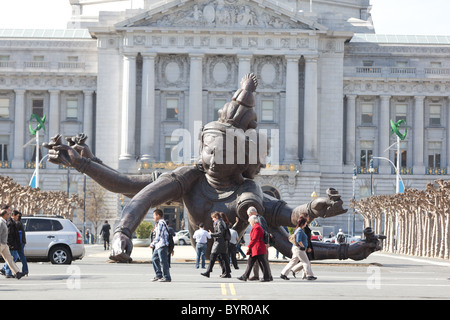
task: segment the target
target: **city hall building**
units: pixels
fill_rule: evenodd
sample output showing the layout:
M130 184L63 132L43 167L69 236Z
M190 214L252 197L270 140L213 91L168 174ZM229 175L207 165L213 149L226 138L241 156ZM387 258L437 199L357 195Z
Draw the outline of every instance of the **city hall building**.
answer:
M217 111L232 98L243 75L252 72L259 78L255 101L259 130L266 129L273 147L267 168L256 178L265 192L284 200L293 207L310 201L315 195L324 196L327 188L334 187L340 192L347 208L352 197L359 199L374 194L394 194L396 189L396 177L393 165L400 155L400 171L405 187L424 189L426 183L440 178L447 179L450 161L450 36L409 36L376 34L372 23L369 0L270 0L128 1L121 10L108 11L113 1L71 0L72 18L66 30L0 30L0 174L9 176L22 185L28 184L35 168L35 148L29 128L31 114L46 115L45 132L41 130L40 142L47 141L58 132L67 137L83 132L89 136L87 143L103 162L124 173L137 175L170 171L180 165L172 156L172 151L180 142L173 136L177 129L184 129L191 134L191 159L197 156L196 134L202 125L217 119ZM43 160L40 172L40 187L45 190L68 190L82 194L83 175ZM109 192L105 209L113 222L119 220L121 209L129 200ZM351 234L354 216L351 208L348 213L335 218L318 221L322 225L332 225ZM169 203L164 208L174 228L185 228L183 208ZM407 136L401 143L399 156L389 122L406 121ZM362 219L356 215L356 232L362 231ZM41 159L48 151L41 149ZM369 165L373 156L373 171ZM78 220L83 211L77 210Z

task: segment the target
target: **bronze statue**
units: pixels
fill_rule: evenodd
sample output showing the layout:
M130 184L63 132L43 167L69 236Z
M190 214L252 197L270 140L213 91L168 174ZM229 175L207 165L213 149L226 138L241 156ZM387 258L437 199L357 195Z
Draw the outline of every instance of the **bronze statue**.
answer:
M168 202L182 202L188 211L189 229L191 236L202 222L206 230L213 228L209 213L215 211L224 212L230 221L237 221L235 228L241 237L244 233L248 225L247 207L254 206L264 216L275 239L275 247L286 256L291 256L291 244L288 240L288 236L282 226L295 226L299 215L308 214L311 219L334 216L347 212L342 208L343 203L336 190L331 189L327 197L321 197L292 209L284 201L273 198L263 193L260 187L253 179L265 165L265 156L257 157L257 161L250 161L252 151L257 150L262 141L268 140L261 134L247 134L257 127L257 118L254 109L254 92L257 86L256 76L249 74L242 79L240 88L219 112L219 120L206 124L201 133L201 146L199 160L195 165L181 167L159 176L153 175L132 176L123 174L105 165L91 153L85 142L86 136L82 134L68 139L69 145L62 144L60 135L53 137L50 143L43 144L49 149L49 162L70 166L87 175L111 192L121 193L132 199L123 210L120 222L114 234L110 259L120 262L129 262L132 249L132 235L150 209ZM372 235L359 243L358 247L352 245L336 250L334 244L327 244L314 245L314 252L318 258L362 259L378 249L378 237ZM238 148L242 143L245 147L244 155ZM232 141L231 147L227 142Z

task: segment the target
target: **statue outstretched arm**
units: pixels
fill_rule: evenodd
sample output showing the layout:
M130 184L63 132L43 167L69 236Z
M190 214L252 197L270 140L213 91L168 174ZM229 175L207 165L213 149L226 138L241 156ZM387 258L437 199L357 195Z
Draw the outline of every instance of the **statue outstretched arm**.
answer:
M327 197L320 197L313 200L306 204L300 205L293 209L289 206L283 200L279 200L268 195L264 194L264 200L263 200L266 213L264 215L269 224L275 227L282 226L288 226L292 227L296 226L298 218L302 215L308 215L311 221L318 217L327 218L345 213L349 210L343 208L343 202L339 196L328 195Z
M283 201L264 194L264 203L265 211L264 215L269 225L269 231L274 235L275 241L274 247L284 255L290 257L292 256L292 244L288 239L289 235L281 226L295 226L297 220L300 215L308 215L311 221L318 217L326 218L347 212L342 207L342 200L331 197L316 199L307 204L299 206L294 209L291 208ZM333 259L346 259L361 260L366 258L372 253L381 249L380 240L385 239L385 235L375 235L370 227L364 230L364 238L360 241L350 244L336 244L317 241L312 241L312 248L314 252L314 260Z
M55 164L62 165L73 168L82 173L86 174L103 187L109 191L123 194L129 197L132 197L145 187L156 179L156 175L141 175L137 176L127 175L121 173L104 164L101 160L95 157L85 143L86 138L83 134L74 137L66 139L69 144L62 144L61 134L51 138L50 143L44 143L43 146L49 149L49 161Z

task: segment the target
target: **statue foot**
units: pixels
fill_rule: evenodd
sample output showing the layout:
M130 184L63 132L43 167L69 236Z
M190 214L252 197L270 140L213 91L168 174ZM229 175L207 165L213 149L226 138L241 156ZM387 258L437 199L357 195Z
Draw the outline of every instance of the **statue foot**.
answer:
M120 263L129 263L133 260L132 259L129 255L124 252L123 252L119 254L111 254L109 257L109 259Z

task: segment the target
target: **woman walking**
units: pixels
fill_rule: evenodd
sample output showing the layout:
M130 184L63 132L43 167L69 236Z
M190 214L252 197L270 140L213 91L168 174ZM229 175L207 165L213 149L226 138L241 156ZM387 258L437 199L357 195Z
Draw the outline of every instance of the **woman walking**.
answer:
M290 270L294 268L299 269L302 267L307 280L315 280L317 279L314 275L311 268L310 262L306 253L308 246L308 239L306 234L303 229L307 226L307 219L304 217L300 217L297 222L297 228L295 231L295 244L292 245L292 257L288 264L284 268L281 272L280 278L286 280L290 279L286 276ZM296 274L293 272L294 276Z
M237 278L243 281L247 281L251 272L256 261L258 261L263 272L264 278L260 281L270 281L269 267L267 264L267 260L263 257L267 253L267 249L263 239L264 239L264 231L260 224L259 218L255 215L249 217L249 220L248 220L252 227L250 234L250 241L247 253L249 256L246 272L240 277Z

